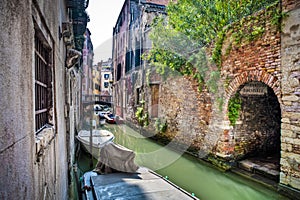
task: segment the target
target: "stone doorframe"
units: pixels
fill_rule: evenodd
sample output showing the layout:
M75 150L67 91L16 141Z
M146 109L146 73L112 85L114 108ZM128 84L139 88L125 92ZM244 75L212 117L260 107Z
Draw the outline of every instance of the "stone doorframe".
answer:
M238 90L240 86L248 82L255 81L263 82L264 83L271 88L272 88L277 98L282 111L281 91L280 82L277 77L265 71L254 70L252 71L246 71L235 77L230 83L227 88L224 97L223 112L223 122L222 127L223 133L218 142L216 150L216 155L223 158L231 158L234 152L234 143L231 132L233 128L230 124L227 114L228 112L228 103L230 99Z

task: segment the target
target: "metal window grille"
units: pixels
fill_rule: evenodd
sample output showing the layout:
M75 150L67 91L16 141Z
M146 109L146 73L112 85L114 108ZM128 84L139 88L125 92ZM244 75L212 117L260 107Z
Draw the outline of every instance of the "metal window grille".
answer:
M51 87L52 79L52 75L51 62L50 64L51 58L51 49L44 44L40 38L36 34L35 39L35 129L36 133L43 129L47 124L50 124L51 118L50 114L50 110L52 107L52 85Z

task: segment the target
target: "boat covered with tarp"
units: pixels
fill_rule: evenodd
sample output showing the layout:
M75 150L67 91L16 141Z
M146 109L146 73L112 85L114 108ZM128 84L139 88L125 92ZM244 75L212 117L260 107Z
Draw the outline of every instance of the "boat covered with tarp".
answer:
M100 154L100 149L106 144L113 141L114 140L114 136L110 131L106 130L81 130L76 137L80 142L88 153L90 153L94 158L98 159Z

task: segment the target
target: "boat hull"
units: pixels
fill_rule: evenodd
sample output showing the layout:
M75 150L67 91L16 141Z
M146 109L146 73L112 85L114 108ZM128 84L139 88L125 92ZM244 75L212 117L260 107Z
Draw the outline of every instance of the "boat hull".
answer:
M80 142L86 151L91 154L94 158L98 159L100 155L100 151L101 147L108 143L113 141L114 140L114 136L110 131L104 130L93 130L92 133L90 131L86 130L81 130L76 137ZM92 145L91 143L92 141Z

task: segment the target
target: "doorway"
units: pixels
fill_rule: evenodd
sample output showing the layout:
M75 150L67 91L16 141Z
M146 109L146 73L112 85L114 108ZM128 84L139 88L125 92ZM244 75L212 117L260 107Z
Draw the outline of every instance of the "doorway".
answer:
M239 87L237 94L241 100L241 109L239 114L239 118L234 128L235 154L240 167L252 172L268 176L277 181L279 181L281 140L280 142L281 113L280 104L272 88L269 87L264 83L256 81L250 81Z

